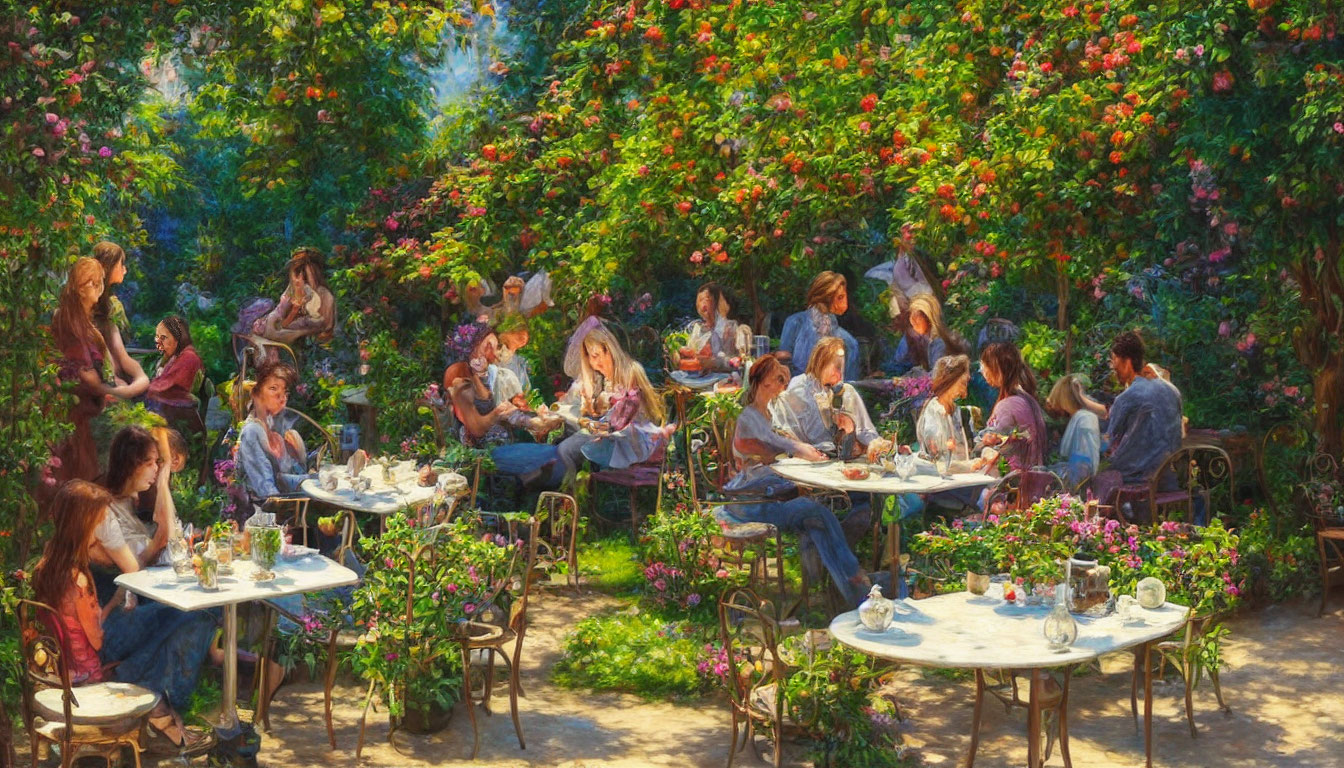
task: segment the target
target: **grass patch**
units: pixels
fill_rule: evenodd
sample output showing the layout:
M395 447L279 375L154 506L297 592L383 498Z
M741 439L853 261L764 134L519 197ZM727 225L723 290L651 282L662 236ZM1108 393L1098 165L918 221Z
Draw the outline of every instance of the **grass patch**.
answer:
M581 573L592 588L618 595L635 594L641 590L644 582L643 569L637 548L630 542L627 533L611 533L601 538L580 542L578 560Z
M684 620L676 621L651 613L618 613L592 617L579 622L566 640L564 657L554 668L553 679L563 687L629 692L651 699L698 697L712 686L710 680L698 671L698 665L707 655L704 649L714 634L714 628Z

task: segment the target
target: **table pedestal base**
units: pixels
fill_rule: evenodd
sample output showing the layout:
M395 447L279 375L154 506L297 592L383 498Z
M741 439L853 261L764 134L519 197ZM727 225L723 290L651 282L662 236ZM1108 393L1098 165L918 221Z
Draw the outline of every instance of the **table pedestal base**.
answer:
M216 762L240 768L256 768L260 743L260 737L251 724L240 724L236 707L238 680L237 670L238 650L237 604L232 603L222 607L223 617L223 636L224 651L222 697L220 714L215 726L217 743L212 752L212 764Z

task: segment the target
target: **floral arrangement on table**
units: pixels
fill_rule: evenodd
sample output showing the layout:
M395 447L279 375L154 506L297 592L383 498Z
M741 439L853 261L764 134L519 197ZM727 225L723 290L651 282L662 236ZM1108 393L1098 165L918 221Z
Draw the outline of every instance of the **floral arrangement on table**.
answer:
M388 518L386 532L377 538L362 538L360 544L369 565L360 586L354 592L351 611L355 624L363 629L352 652L352 665L356 673L379 689L393 718L404 717L409 706L428 714L432 709L449 709L459 698L464 675L458 641L459 622L479 619L498 610L505 617L511 597L507 588L521 577L522 558L517 556L521 543L498 534L480 533L479 516L467 513L440 527L418 526L415 518L399 513Z

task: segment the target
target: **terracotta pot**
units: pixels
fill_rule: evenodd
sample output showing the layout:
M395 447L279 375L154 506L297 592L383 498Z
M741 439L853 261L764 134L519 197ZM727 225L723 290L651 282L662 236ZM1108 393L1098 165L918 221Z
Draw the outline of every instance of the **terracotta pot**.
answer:
M975 595L984 595L988 588L990 583L990 576L987 574L980 574L968 571L966 575L966 580L967 590Z
M440 731L447 727L452 718L455 707L451 706L445 709L435 704L430 704L427 709L422 709L415 703L407 702L404 715L400 719L399 728L417 734L428 734Z

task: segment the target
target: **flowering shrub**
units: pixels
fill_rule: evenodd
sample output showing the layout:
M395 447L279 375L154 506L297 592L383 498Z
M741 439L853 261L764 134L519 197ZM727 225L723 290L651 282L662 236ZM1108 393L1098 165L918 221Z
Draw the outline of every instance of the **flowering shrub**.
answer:
M1273 515L1260 510L1251 513L1244 524L1238 529L1240 558L1239 567L1245 574L1248 596L1254 599L1280 601L1314 593L1320 586L1318 572L1319 556L1313 527L1308 523L1300 523L1285 530L1280 530L1284 523L1276 524Z
M952 575L982 564L987 557L992 566L1032 584L1052 584L1063 577L1060 562L1082 551L1111 569L1111 589L1114 594L1130 593L1139 579L1154 575L1165 583L1169 600L1190 606L1196 613L1221 612L1237 605L1244 583L1244 571L1239 566L1238 537L1216 520L1203 528L1170 521L1143 527L1108 518L1089 517L1081 500L1065 495L1040 501L1023 512L1011 511L988 515L984 525L938 524L913 538L911 552L943 566Z
M377 538L361 538L360 546L371 566L354 594L351 610L355 623L364 629L351 655L354 671L379 688L393 717L402 717L409 705L427 711L433 706L448 708L459 698L463 672L457 643L458 623L464 620L486 620L488 609L506 617L510 595L508 588L521 576L520 542L512 542L497 534L479 533L474 516L466 513L440 529L417 526L414 518L399 513L388 518L386 532ZM494 594L499 596L492 605L486 602ZM408 597L412 608L407 616ZM413 566L415 582L410 582Z
M714 684L700 672L704 645L712 634L711 628L693 622L673 621L655 614L640 612L591 617L580 621L564 642L564 657L555 665L556 682L573 687L581 686L599 690L615 690L636 693L647 698L694 696L707 690Z
M713 603L724 590L734 583L734 573L725 568L714 548L714 538L720 531L719 524L708 511L699 508L689 500L689 488L683 473L675 471L664 475L664 507L647 520L641 539L645 562L646 596L654 605L661 607L676 605L688 610L699 609L707 614L713 611Z

